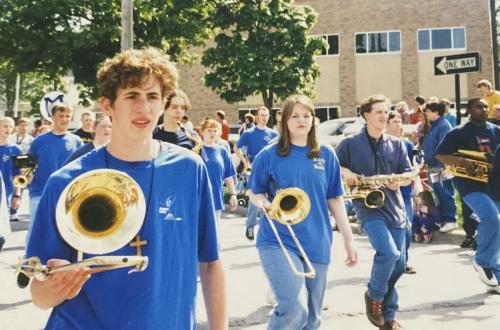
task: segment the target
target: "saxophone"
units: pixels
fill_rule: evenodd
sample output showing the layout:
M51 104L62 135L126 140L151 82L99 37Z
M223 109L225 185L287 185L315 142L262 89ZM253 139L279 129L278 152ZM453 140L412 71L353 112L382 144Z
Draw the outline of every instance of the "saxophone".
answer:
M385 174L369 176L359 175L357 177L358 184L350 186L345 186L346 193L343 197L346 199L364 199L365 206L369 208L379 208L383 206L385 199L385 194L382 189L388 184L395 183L399 183L414 179L419 176L420 166L414 166L411 172L408 172L400 174Z
M179 121L178 125L181 131L185 134L187 138L193 142L194 144L193 148L191 150L197 154L200 155L202 147L203 147L203 143L202 139L197 136L192 135L189 131L190 130L186 129Z

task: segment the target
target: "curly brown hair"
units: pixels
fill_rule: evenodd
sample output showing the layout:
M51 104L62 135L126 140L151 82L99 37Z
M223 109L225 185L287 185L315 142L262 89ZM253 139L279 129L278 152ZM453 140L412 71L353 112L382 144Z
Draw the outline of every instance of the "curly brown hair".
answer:
M177 88L178 76L177 70L175 66L166 55L156 48L147 48L139 50L129 50L119 53L112 58L105 60L97 72L97 79L99 94L114 103L119 88L134 87L141 85L146 77L153 76L160 82L162 97L169 95L173 90Z

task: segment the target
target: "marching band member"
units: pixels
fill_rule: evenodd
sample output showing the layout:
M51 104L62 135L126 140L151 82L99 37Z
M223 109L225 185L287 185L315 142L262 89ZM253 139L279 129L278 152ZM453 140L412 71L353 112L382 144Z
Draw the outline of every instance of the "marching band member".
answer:
M185 114L189 110L191 106L189 99L183 91L179 89L174 89L171 94L167 96L165 108L163 114L163 123L155 128L153 132L153 138L165 142L169 142L190 150L196 147L197 142L195 140L199 140L200 146L201 149L201 140L196 132L180 125Z
M339 164L334 152L328 147L319 145L313 123L314 117L314 107L311 100L305 96L291 96L284 102L282 114L282 129L279 139L265 148L254 158L252 173L249 186L251 191L250 196L252 203L261 208L270 209L270 196L276 194L276 189L295 187L303 190L310 197L311 207L309 215L301 222L293 226L299 240L316 271L316 277L312 279L295 276L291 269L268 222L262 220L257 239L257 247L264 271L269 281L277 302L274 312L268 325L268 329L318 329L320 325L320 315L324 296L332 242L332 229L328 213L329 209L335 219L344 239L344 245L347 255L346 264L351 267L357 263L357 257L342 197L343 189ZM276 225L285 246L299 271L307 267L285 225L277 223Z
M27 241L29 241L35 215L43 191L50 175L63 166L67 158L77 149L82 145L81 139L67 130L69 126L73 112L72 108L68 105L63 103L55 103L51 110L53 125L52 131L37 136L32 143L28 152L36 158L38 164L33 176L29 189L30 199L30 222L27 237Z
M235 152L240 159L245 164L245 168L250 168L254 159L259 152L274 139L279 135L267 126L269 119L269 111L266 107L262 106L257 108L255 116L256 126L246 130L240 137L236 145ZM250 240L254 240L255 235L254 228L256 226L259 213L258 209L250 202L248 205L245 236ZM242 155L246 153L246 157Z
M499 212L500 202L494 201L488 192L486 183L462 177L454 177L454 184L461 197L479 218L480 222L478 225L476 238L477 244L477 250L473 265L479 275L480 280L493 290L500 293L499 281L500 277L500 219ZM490 153L494 152L500 143L500 128L488 122L488 104L484 99L474 98L467 103L467 110L470 121L451 130L445 137L436 151L436 158L447 165L463 167L471 177L475 176L473 163L465 158L453 156L459 150L469 150Z
M95 149L106 145L109 141L111 137L112 124L109 116L104 115L100 115L94 121L92 129L95 135L93 141L85 144L71 154L64 164L67 164L74 160Z
M144 193L147 205L144 223L137 238L143 241L142 251L149 259L149 268L130 276L125 269L92 274L91 278L85 268L55 274L44 282L33 278L30 288L34 304L42 308L53 308L46 329L195 329L195 304L198 268L204 295L210 329L227 329L223 272L218 256L214 209L210 185L206 169L201 159L182 148L152 139L152 132L165 106L166 98L177 85L177 69L159 50L151 48L143 50L127 50L104 62L96 75L101 96L100 104L104 113L111 117L113 124L111 140L107 146L92 151L72 162L50 177L40 202L27 252L28 256L38 256L45 265L56 266L75 261L76 251L63 241L57 230L55 216L56 203L66 185L79 175L94 169L105 168L119 170L129 174L139 185ZM140 249L127 244L112 254L122 255L141 254Z
M375 252L371 275L365 295L366 310L367 316L370 322L381 329L399 329L400 325L395 319L398 308L398 297L395 285L405 270L405 241L407 224L404 203L399 187L411 183L407 182L393 182L386 185L385 194L385 202L381 208L369 208L365 206L364 201L356 198L353 202L356 212ZM388 120L389 102L385 96L381 95L371 96L361 104L360 113L366 121L366 126L360 133L346 138L337 146L336 150L342 169L342 175L348 185L356 185L358 175L372 176L378 174L400 174L411 170L411 165L407 155L406 147L401 139L391 137L383 133Z
M236 176L236 171L233 165L228 151L223 147L217 144L217 140L219 136L221 128L221 124L212 119L207 119L202 123L201 128L204 145L201 154L203 160L207 168L213 192L215 208L217 215L217 220L220 221L221 213L224 209L224 196L223 183L226 183L228 191L231 196L229 202L231 211L237 210L237 195L233 177Z

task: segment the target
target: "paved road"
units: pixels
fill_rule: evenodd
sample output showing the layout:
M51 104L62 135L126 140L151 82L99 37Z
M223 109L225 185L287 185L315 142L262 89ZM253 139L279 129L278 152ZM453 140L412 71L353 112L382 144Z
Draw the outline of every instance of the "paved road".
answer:
M487 329L496 330L500 329L500 295L486 294L485 288L479 281L471 266L473 251L460 249L457 245L463 237L459 235L437 235L435 243L413 245L410 255L410 263L418 270L416 275L405 275L399 283L400 309L398 316L405 328L419 330L447 329L452 330ZM244 237L244 220L241 216L233 214L224 214L221 226L221 238L222 254L227 275L228 301L231 329L265 330L265 325L272 308L265 303L268 286L260 265L254 243L247 241ZM359 256L359 265L354 268L348 268L343 265L344 254L341 240L335 232L334 259L329 272L326 299L328 310L324 311L322 329L374 329L365 318L363 295L373 255L366 237L355 235ZM48 316L48 312L40 310L30 304L28 290L21 290L16 287L13 266L23 251L27 225L27 221L22 221L13 225L14 230L0 256L0 330L42 329ZM203 301L198 299L198 317L201 329L206 328Z

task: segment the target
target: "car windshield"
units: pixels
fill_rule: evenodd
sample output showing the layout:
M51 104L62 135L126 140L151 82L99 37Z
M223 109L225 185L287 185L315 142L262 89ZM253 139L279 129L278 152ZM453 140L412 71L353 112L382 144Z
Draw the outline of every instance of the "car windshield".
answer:
M336 135L339 130L343 125L344 127L344 122L340 121L328 121L320 124L318 128L318 133L321 137L322 136Z

